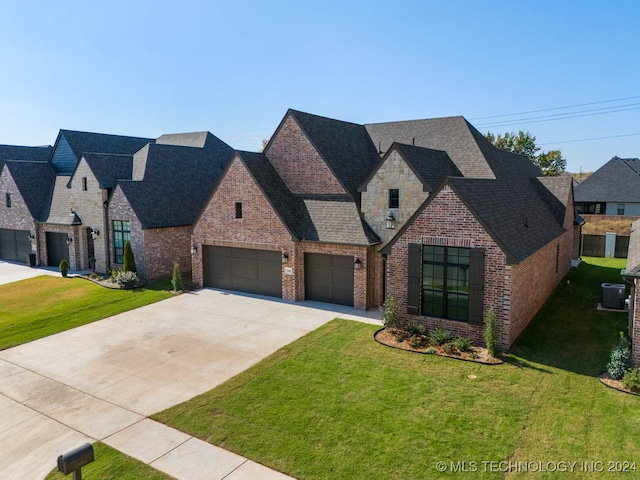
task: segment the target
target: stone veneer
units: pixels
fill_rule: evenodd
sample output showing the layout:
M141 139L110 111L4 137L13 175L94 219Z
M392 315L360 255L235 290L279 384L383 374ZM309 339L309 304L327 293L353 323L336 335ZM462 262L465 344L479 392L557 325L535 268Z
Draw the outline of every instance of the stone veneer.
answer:
M388 155L385 161L367 184L366 189L362 193L361 210L367 222L381 239L383 245L389 242L397 232L406 222L416 210L427 198L429 193L423 191L423 185L399 153L395 151ZM389 209L389 189L399 189L399 209ZM396 219L395 229L386 229L386 219L391 211Z

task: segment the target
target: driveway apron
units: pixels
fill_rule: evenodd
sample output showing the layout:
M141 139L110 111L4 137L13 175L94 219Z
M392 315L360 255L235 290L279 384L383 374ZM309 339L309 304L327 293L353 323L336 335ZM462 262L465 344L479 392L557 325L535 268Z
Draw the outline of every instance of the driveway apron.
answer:
M41 479L54 467L57 456L86 442L102 441L177 478L186 480L260 478L284 479L288 477L244 458L196 439L146 418L152 414L187 400L216 386L258 362L275 351L338 316L374 323L380 322L348 307L313 303L292 304L275 299L204 289L169 299L33 342L0 352L0 470L4 479Z

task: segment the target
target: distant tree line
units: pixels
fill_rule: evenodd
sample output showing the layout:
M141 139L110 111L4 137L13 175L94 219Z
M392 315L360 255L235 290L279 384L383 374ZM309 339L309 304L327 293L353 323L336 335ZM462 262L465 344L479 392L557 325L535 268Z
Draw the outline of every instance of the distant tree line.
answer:
M536 137L527 132L521 130L517 133L509 132L502 134L495 135L491 132L487 132L485 136L493 145L500 149L515 153L524 155L530 158L535 165L539 167L544 176L557 176L563 173L566 169L566 160L562 155L561 150L551 150L547 152L541 151L541 148L536 145Z

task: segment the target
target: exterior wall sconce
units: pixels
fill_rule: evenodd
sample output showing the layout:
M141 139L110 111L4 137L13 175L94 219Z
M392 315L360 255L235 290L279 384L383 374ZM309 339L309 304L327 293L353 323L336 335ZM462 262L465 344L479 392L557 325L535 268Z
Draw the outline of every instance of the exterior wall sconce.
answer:
M91 236L93 240L97 240L96 239L100 234L99 230L97 229L93 229L91 233Z
M358 258L356 258L354 262L354 269L358 270L361 269L362 265L362 263L360 259Z
M289 255L286 253L282 253L282 257L281 258L282 264L287 264L289 261Z
M194 244L192 244L190 250L191 255L195 255L197 252L197 246Z
M386 219L386 229L395 229L395 218L392 212L390 212Z
M66 242L69 247L72 244L73 240L74 239L70 236L68 236Z
M28 239L31 241L35 239L35 235L31 233L28 235Z

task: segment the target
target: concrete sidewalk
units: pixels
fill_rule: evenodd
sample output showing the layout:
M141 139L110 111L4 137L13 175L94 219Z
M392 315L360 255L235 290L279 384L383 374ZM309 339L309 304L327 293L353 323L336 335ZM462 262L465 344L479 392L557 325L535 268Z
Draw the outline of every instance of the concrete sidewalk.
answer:
M57 456L85 442L101 441L180 480L219 479L239 480L251 478L282 479L287 477L266 467L150 420L145 417L209 390L263 359L271 353L338 316L378 324L379 312L360 312L347 307L309 302L293 304L274 299L206 289L170 299L1 352L0 357L0 466L4 478L39 479L54 467Z

